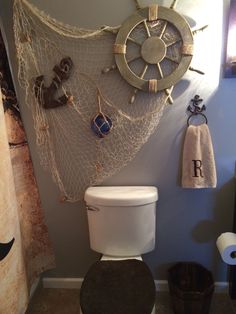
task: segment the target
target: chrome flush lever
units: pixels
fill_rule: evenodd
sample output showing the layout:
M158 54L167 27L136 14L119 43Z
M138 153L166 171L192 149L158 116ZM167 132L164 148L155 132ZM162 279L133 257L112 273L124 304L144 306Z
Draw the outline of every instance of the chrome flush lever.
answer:
M86 209L92 211L98 211L96 212L100 211L100 209L92 206L86 206Z

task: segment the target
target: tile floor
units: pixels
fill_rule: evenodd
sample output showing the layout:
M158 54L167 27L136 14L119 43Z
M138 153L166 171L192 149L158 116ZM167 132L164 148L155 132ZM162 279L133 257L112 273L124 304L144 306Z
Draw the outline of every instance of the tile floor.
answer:
M26 314L80 314L79 309L79 290L75 289L47 289L39 288L32 299L30 305ZM215 294L212 299L211 310L209 314L236 314L236 301L231 301L227 294ZM169 294L161 292L157 294L156 303L156 314L174 314L171 308Z

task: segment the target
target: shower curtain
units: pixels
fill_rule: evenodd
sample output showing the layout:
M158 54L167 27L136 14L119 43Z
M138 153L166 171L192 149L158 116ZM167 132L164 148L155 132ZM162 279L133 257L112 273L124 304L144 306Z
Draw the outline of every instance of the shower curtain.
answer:
M17 105L16 99L13 92L8 86L12 84L9 80L9 72L6 72L6 57L3 52L2 47L3 43L0 35L0 82L1 86L0 93L0 314L22 314L26 311L29 300L29 292L34 282L39 276L41 272L54 267L54 257L48 236L48 231L44 221L43 211L40 204L38 191L34 175L28 147Z

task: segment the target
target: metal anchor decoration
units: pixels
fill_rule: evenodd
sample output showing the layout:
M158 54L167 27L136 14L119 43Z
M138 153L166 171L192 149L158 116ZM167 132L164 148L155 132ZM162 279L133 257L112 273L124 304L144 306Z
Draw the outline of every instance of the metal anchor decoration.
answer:
M6 243L0 243L0 261L1 261L7 256L11 249L15 240L14 237L10 242Z
M61 60L60 64L55 66L52 70L55 72L55 76L52 80L52 82L49 87L45 87L44 76L42 75L37 77L35 81L34 90L35 95L39 103L46 109L56 108L57 107L66 105L72 101L73 97L67 93L65 91L62 96L57 98L55 96L56 92L61 88L64 81L68 80L71 74L71 71L73 67L73 63L70 57L66 57Z
M187 123L188 127L190 124L190 119L194 116L198 115L202 116L205 120L206 125L208 122L206 115L202 113L202 112L206 110L206 106L204 105L203 104L201 108L199 104L204 100L198 95L195 95L193 99L191 99L192 104L187 107L187 110L191 112L191 114L188 118Z
M193 114L197 114L202 112L206 110L206 106L204 104L201 108L199 105L203 100L204 99L201 99L199 95L195 95L193 99L191 99L192 105L193 106L189 105L187 109L187 110L191 112Z

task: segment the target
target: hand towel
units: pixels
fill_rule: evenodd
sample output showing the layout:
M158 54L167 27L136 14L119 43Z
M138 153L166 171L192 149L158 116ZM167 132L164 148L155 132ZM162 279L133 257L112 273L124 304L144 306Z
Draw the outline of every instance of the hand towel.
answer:
M184 143L183 155L182 166L182 187L187 188L215 188L217 183L216 169L212 142L210 132L207 124L203 124L199 125L189 125L186 132Z

